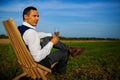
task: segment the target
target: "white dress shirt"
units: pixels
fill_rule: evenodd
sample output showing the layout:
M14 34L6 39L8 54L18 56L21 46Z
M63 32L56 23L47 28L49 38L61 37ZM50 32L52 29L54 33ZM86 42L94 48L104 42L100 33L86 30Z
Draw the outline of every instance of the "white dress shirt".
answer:
M23 26L24 25L31 28L33 29L29 29L25 31L23 35L23 39L26 45L28 45L28 47L32 56L33 56L33 59L37 62L41 61L43 59L48 55L49 55L51 50L53 46L53 43L52 42L48 42L47 46L46 44L42 49L40 43L40 39L48 36L52 36L52 34L48 33L38 32L37 33L36 28L25 22L23 22Z

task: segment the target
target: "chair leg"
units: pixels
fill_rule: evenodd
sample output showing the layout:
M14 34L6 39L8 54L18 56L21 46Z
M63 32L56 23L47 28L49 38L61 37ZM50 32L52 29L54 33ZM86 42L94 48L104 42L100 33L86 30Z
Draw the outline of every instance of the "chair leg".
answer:
M19 75L12 80L18 80L22 77L26 76L28 74L25 73L23 73Z
M57 64L59 63L57 62L56 62L52 64L51 67L52 68Z

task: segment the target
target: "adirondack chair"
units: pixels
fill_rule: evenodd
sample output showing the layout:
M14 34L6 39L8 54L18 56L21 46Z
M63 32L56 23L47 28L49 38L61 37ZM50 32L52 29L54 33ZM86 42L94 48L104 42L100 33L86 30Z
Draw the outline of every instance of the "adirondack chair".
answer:
M30 53L26 47L26 45L25 45L20 33L17 28L12 18L8 18L10 19L3 21L3 24L6 30L6 31L8 34L10 41L15 52L19 63L21 66L23 70L23 73L14 78L13 80L18 80L22 77L25 76L29 77L33 79L38 79L42 78L43 80L47 80L47 76L46 78L47 73L51 72L51 70L47 68L46 67L39 64L34 61ZM53 64L52 67L57 63L57 62Z

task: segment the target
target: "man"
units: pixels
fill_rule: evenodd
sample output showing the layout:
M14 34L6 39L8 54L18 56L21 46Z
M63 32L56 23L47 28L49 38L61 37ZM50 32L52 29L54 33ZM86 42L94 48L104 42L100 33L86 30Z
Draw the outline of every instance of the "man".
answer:
M66 67L68 60L69 55L73 56L73 57L80 54L84 49L82 48L70 48L61 42L60 42L58 37L54 34L49 33L37 32L35 27L37 24L39 19L39 15L37 9L34 7L30 6L30 7L25 8L23 12L23 24L20 26L18 28L25 43L33 58L36 62L45 66L51 69L51 64L55 63L53 62L58 62L58 64L56 64L52 70L53 73L57 74L61 74L66 72ZM51 54L51 50L53 47L58 49L58 50L52 53ZM40 38L44 38L43 42L39 41L42 39Z

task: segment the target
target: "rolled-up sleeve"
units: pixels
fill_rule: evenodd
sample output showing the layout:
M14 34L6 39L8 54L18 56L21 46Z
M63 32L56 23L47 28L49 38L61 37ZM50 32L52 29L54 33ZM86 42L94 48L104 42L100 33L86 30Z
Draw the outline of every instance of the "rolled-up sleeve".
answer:
M50 33L38 32L38 34L40 38L44 38L48 36L52 36L52 34Z

